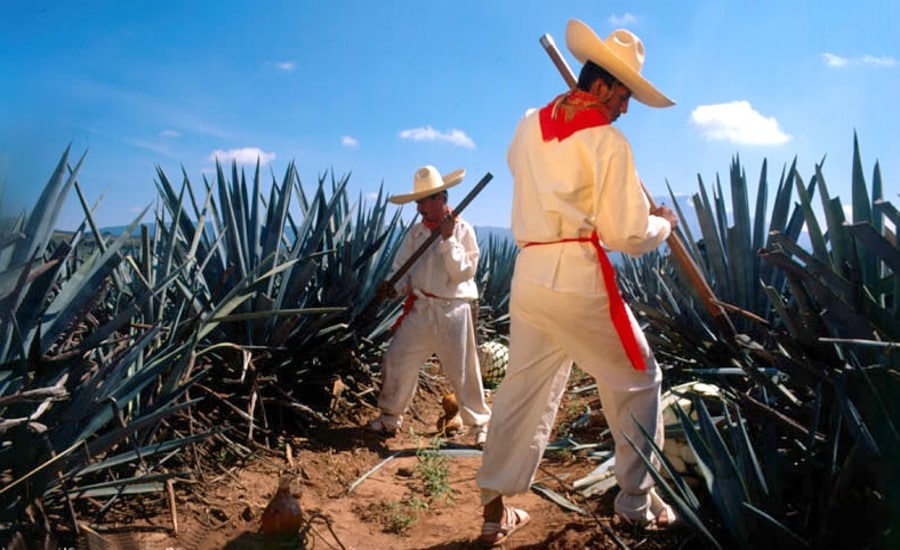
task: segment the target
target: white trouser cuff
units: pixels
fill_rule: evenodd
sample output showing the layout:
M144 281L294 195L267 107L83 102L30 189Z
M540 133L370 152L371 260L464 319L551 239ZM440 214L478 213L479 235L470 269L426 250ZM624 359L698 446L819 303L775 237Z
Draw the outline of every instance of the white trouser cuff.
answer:
M650 497L649 492L636 494L632 494L622 490L617 495L614 502L614 511L630 519L646 516L649 510L650 502Z

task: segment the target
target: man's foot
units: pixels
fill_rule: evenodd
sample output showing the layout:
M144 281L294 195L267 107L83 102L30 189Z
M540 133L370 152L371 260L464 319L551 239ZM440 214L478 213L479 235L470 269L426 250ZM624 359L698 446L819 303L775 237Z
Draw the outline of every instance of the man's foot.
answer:
M400 429L402 418L383 414L382 415L368 423L366 427L369 430L384 436L394 436Z
M673 508L662 500L657 493L655 489L651 489L648 494L650 499L649 505L641 512L635 513L629 513L621 511L617 509L616 513L627 523L648 531L658 531L670 529L676 527L680 524L680 519L676 514Z
M474 446L479 449L483 449L486 441L487 435L487 426L480 426L472 428L474 436Z
M503 515L500 522L492 522L486 521L483 523L481 535L479 540L484 545L488 547L494 547L502 545L512 534L527 524L530 520L530 516L526 511L510 506L504 506Z

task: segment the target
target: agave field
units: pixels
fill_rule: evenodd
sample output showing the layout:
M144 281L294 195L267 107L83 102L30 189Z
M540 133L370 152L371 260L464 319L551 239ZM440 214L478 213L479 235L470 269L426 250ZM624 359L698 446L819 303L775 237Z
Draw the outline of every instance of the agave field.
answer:
M323 175L314 186L303 185L293 164L280 180L265 181L258 166L249 176L233 164L198 184L157 171L158 206L143 213L121 235L101 235L77 181L84 157L74 160L66 149L31 211L0 222L0 527L3 546L18 532L30 540L74 540L82 526L100 523L109 509L148 495L172 495L174 484L209 476L225 460L277 446L284 434L307 434L334 421L336 395L369 407L375 403L379 358L401 304L374 302L378 285L389 275L394 246L408 228L398 212L390 216L384 194L369 202L349 196L347 176ZM660 449L659 483L703 545L713 548L806 547L900 547L900 250L894 233L900 214L885 196L877 163L867 183L855 138L850 221L839 198L830 196L821 164L805 179L795 164L783 170L771 194L765 162L757 180L754 205L744 169L736 158L729 173L731 205L725 203L722 182L700 183L694 199L701 234L692 236L683 222L679 233L736 330L725 332L711 319L682 269L662 251L622 263L619 285L644 325L670 386L684 389L699 381L716 392L683 389L666 434L682 440L695 458L687 471ZM507 332L509 288L516 248L510 241L490 239L483 245L477 280L481 294L477 328L481 340L503 340ZM74 193L83 205L84 221L72 234L54 231L63 202Z

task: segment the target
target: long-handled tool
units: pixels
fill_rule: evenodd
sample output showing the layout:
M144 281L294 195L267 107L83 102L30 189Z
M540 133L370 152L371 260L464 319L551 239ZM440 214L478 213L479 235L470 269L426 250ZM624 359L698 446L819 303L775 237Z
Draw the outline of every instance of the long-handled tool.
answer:
M736 331L726 312L719 302L677 233L673 231L667 240L667 244L675 257L686 273L691 284L703 302L705 307L723 334L731 340L735 335ZM571 88L576 88L577 80L574 73L560 53L549 33L540 37L541 44L567 84ZM656 203L642 182L642 187L652 209L658 208Z
M427 238L413 253L394 273L391 277L386 280L386 283L393 287L428 249L441 234L440 228L435 228ZM452 211L453 216L458 216L483 189L489 183L493 176L489 171L457 205ZM380 295L374 298L358 316L361 320L366 321L374 317L382 299Z

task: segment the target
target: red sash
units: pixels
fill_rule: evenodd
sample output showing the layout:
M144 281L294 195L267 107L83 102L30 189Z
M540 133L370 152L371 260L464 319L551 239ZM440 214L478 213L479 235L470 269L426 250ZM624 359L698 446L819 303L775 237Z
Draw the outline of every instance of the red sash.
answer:
M412 311L414 304L418 297L413 291L408 292L403 305L403 310L401 314L397 319L390 329L393 333L397 330L406 316ZM432 297L437 297L436 295L420 290L425 296Z
M539 113L543 141L564 140L579 130L610 124L609 120L601 109L599 101L591 94L582 90L573 90L562 94L541 109ZM576 238L569 238L551 242L531 242L523 246L542 245L569 242L590 242L595 248L610 302L610 316L627 356L635 370L646 371L646 366L630 322L624 301L621 296L616 282L615 271L600 243L598 234L595 230L590 237Z
M590 237L568 238L550 242L527 242L524 247L539 245L544 245L571 242L588 242L592 244L597 253L599 263L610 302L610 316L616 331L624 348L626 354L635 370L646 371L646 365L630 321L625 304L617 286L614 268L600 243L596 229Z
M405 298L402 312L390 329L392 332L397 330L404 319L411 311L418 296L411 291L410 291ZM421 218L421 223L432 232L439 227L441 220L433 222ZM436 297L436 295L420 290L425 296L432 297ZM452 214L452 208L448 209L448 213Z

